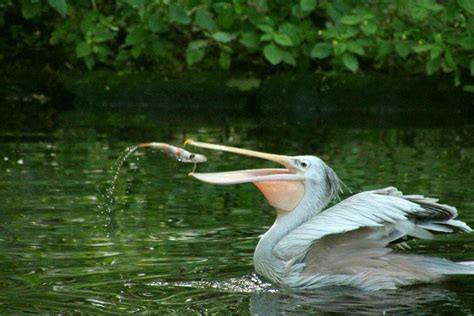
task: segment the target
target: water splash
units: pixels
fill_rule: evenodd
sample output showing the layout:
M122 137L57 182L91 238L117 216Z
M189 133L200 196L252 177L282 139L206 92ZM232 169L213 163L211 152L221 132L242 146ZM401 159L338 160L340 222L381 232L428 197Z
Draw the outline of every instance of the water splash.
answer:
M104 196L107 202L102 205L99 205L99 208L104 209L108 213L112 213L112 206L114 203L114 195L117 186L117 182L121 168L126 160L139 148L154 148L181 162L194 164L193 172L194 172L198 163L206 162L207 158L201 154L195 154L187 151L182 148L177 147L164 143L154 142L152 143L145 143L127 147L121 154L116 161L113 170L113 177L109 187L107 188Z
M111 181L103 196L105 200L105 202L99 204L98 207L100 211L101 216L107 214L106 222L104 225L105 228L111 226L112 220L111 215L113 212L113 206L115 202L114 195L115 197L115 193L117 186L117 181L120 174L121 169L124 163L139 147L137 146L130 146L124 149L124 150L117 159L112 169L113 171L113 176Z
M189 281L175 282L157 281L149 282L147 285L151 287L182 287L200 289L214 289L222 292L237 293L253 293L265 291L266 292L277 292L280 290L273 285L262 280L255 274L251 274L238 278L234 278L226 280L216 281Z
M124 150L117 159L112 170L113 170L113 175L110 184L102 196L105 201L97 206L100 211L101 220L106 215L103 227L108 228L114 228L114 212L115 196L118 178L122 167L124 163L137 149L144 148L152 148L157 149L180 162L189 163L193 163L194 167L192 172L195 172L197 164L207 161L207 159L204 155L191 153L181 148L164 143L152 142L154 143L145 143L127 147ZM110 236L110 231L107 231L107 235Z
M140 147L136 146L128 146L122 153L118 158L115 163L113 170L114 170L114 174L110 185L109 188L107 188L105 196L109 203L109 205L108 203L109 208L114 201L113 197L116 189L116 183L120 173L120 171L124 163L132 153L133 153Z

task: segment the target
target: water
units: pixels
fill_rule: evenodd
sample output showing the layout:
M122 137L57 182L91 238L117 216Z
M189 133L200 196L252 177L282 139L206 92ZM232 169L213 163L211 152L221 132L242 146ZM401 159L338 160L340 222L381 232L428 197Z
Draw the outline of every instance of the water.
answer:
M134 144L151 141L162 141L180 146L185 138L191 138L283 154L317 154L328 162L353 192L394 185L406 193L418 193L441 198L443 202L457 206L461 219L474 227L474 122L468 119L458 124L418 124L416 119L403 125L366 121L362 127L336 121L281 119L259 115L219 118L202 115L160 117L160 113L136 111L101 111L100 117L95 110L71 110L48 114L43 112L29 125L1 127L0 139L0 314L35 312L60 313L70 312L97 313L153 312L160 314L198 315L203 314L245 314L272 315L282 313L298 315L322 312L343 312L417 314L445 313L474 314L474 277L458 277L442 283L373 293L337 288L304 293L293 293L264 282L253 274L252 254L259 237L271 224L275 214L252 185L221 187L201 183L187 176L194 166L176 161L159 152L132 150ZM474 260L474 234L441 236L430 242L410 242L414 253L435 254L455 260ZM198 172L231 170L269 166L274 164L256 159L190 148L192 152L207 154L208 163L198 165ZM128 156L118 172L114 165L126 147Z
M104 204L99 206L99 207L107 209L107 211L112 212L111 208L115 202L114 197L115 189L116 191L117 181L122 167L130 155L131 155L140 147L133 145L135 146L130 146L126 148L122 152L117 159L113 168L113 176L110 184L106 191L105 197L109 200Z

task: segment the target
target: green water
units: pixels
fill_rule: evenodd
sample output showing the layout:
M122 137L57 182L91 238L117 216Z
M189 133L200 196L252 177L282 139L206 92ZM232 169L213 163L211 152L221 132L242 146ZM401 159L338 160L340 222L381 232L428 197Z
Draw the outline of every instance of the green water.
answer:
M313 314L317 312L416 313L450 312L474 314L474 277L458 277L442 283L374 293L338 288L295 294L259 280L253 273L252 253L259 237L271 224L275 214L252 185L219 187L201 183L187 176L193 165L180 163L159 152L137 150L128 157L114 182L116 161L126 148L140 142L159 141L180 145L185 137L283 154L316 154L326 160L353 192L394 185L406 193L417 193L442 198L442 202L457 206L461 219L474 227L474 120L467 118L457 123L418 123L416 117L410 121L382 124L378 119L351 126L349 116L342 121L285 119L251 114L234 117L180 113L173 115L136 110L73 110L56 112L39 111L24 117L16 112L0 130L0 314L35 312L60 313L71 312L94 313L154 312L158 314L198 315L205 314ZM434 254L455 260L474 260L474 234L440 236L435 241L410 243L415 253ZM198 166L198 171L217 171L272 166L267 162L223 153L196 151L208 155L208 162Z

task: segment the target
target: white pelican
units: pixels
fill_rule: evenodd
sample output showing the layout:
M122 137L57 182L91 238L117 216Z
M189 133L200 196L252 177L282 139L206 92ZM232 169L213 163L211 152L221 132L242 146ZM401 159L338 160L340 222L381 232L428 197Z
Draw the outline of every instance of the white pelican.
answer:
M450 233L454 231L471 232L471 228L463 222L455 219L457 212L455 207L437 203L437 200L419 195L405 195L393 187L358 193L323 211L326 205L339 194L341 182L335 172L319 158L314 156L284 156L189 140L185 143L204 148L228 152L270 160L283 165L284 169L262 169L209 173L189 173L195 178L205 182L222 185L254 183L278 213L274 225L261 237L254 254L254 262L256 273L278 284L292 288L305 290L336 285L351 286L366 290L394 289L399 286L437 281L446 275L461 274L474 274L474 262L457 263L441 258L429 257L393 251L392 247L406 236L424 239L433 238L432 232Z

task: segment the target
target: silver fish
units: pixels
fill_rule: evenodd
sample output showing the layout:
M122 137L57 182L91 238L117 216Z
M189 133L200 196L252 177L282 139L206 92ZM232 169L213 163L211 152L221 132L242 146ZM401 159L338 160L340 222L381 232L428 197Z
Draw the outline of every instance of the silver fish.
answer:
M150 148L157 149L171 157L181 162L188 163L202 163L208 161L205 155L192 153L182 148L159 142L152 142L150 143L145 143L137 145L140 148Z

